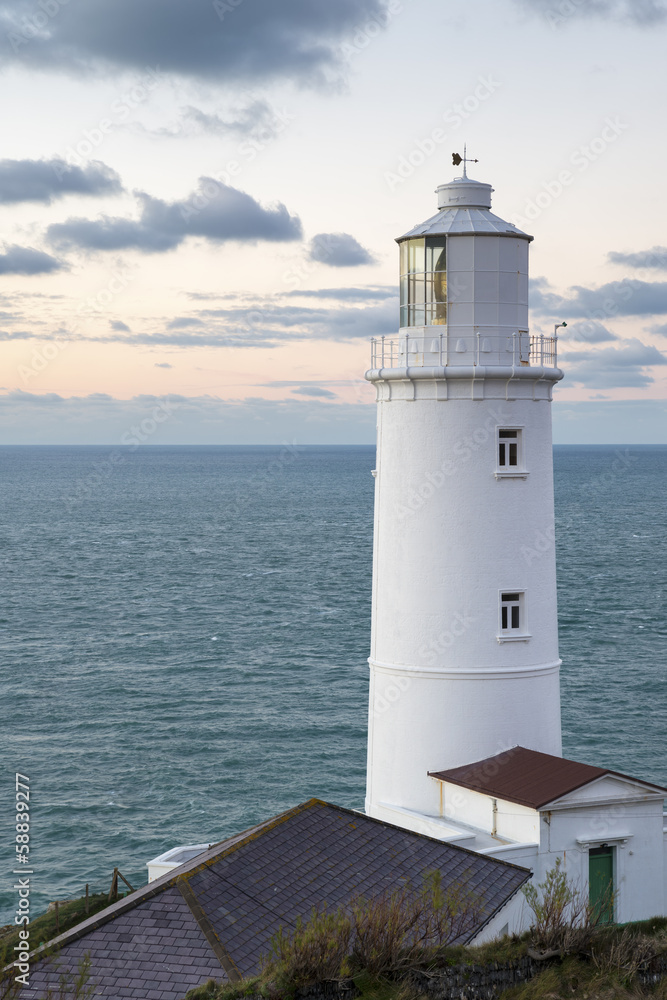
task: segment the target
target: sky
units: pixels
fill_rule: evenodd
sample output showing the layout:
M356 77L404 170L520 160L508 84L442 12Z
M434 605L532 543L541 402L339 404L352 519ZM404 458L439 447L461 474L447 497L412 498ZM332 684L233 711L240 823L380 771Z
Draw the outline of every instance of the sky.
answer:
M667 439L667 210L664 194L667 0L656 0L361 0L0 0L1 133L0 162L0 444L262 444L373 443L375 434L374 390L364 379L371 337L397 332L397 237L436 212L435 187L457 175L450 156L467 142L471 177L494 185L492 211L531 234L531 332L547 333L564 320L559 356L566 377L556 390L553 439L558 443L665 443Z

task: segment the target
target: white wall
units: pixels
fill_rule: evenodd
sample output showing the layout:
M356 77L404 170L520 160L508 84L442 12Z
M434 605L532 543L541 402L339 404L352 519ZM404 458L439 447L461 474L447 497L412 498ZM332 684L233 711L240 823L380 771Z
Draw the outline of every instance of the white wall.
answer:
M373 604L367 811L383 801L431 813L436 805L427 772L476 761L518 744L557 755L561 752L550 403L546 399L468 399L388 399L379 404ZM524 427L527 479L496 479L496 427L504 425ZM526 639L498 643L500 591L525 590ZM484 392L505 392L506 383L488 378Z

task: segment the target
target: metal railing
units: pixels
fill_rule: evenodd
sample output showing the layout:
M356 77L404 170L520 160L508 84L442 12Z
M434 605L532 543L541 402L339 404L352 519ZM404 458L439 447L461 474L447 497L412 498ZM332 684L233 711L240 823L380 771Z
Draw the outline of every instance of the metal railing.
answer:
M498 337L487 337L478 333L467 338L457 338L453 346L454 352L460 355L473 354L472 365L490 364L485 356L494 353L498 359L491 364L510 364L517 366L557 367L557 337L540 335L530 336L526 333L515 333ZM371 369L417 367L447 367L450 363L450 341L446 333L431 337L427 335L412 335L406 333L395 338L381 337L371 339Z

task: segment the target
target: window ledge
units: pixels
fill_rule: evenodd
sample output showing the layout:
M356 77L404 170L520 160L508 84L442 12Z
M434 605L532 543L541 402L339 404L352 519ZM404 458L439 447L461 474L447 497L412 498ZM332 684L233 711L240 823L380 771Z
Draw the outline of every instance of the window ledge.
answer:
M494 473L496 479L506 479L510 478L523 479L527 479L529 472L525 470L509 471L499 470Z
M501 634L497 635L497 639L498 643L511 642L515 642L528 641L532 636L531 634L524 633L515 635L509 634Z

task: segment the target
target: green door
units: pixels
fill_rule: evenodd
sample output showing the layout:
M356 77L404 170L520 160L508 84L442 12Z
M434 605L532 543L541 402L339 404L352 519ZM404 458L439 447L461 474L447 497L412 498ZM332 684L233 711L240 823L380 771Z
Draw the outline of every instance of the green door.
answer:
M589 849L589 897L595 919L602 923L612 923L614 918L614 848L604 845L600 847Z

